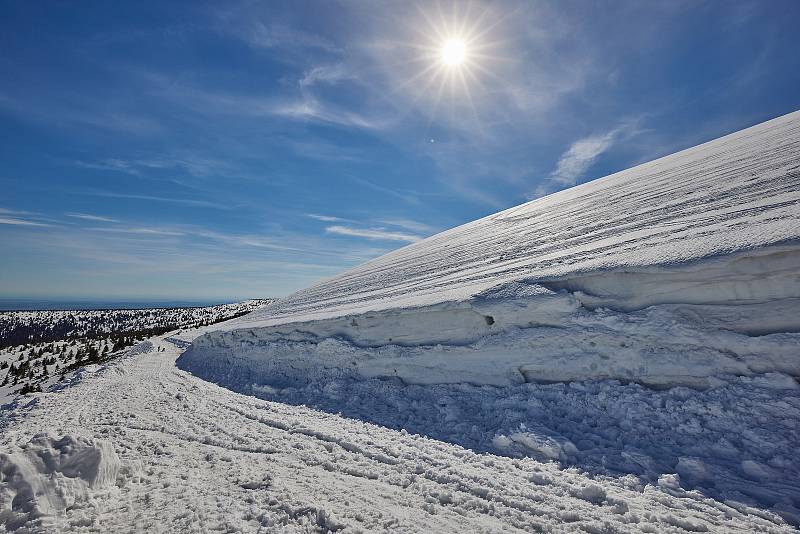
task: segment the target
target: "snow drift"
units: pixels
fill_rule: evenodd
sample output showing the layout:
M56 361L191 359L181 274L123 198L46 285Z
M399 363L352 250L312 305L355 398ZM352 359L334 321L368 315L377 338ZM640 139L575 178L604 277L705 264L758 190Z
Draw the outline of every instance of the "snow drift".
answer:
M266 399L305 405L483 451L555 461L590 472L637 477L665 488L686 488L708 497L769 511L800 525L800 464L793 460L800 437L800 211L800 111L699 146L481 219L387 254L198 337L177 361L180 367L223 386Z
M69 508L74 508L90 498L90 491L115 485L121 463L109 441L91 439L67 435L58 437L42 433L33 437L29 443L0 454L0 524L4 525L4 530L14 531L24 525L40 522L41 531L47 531L55 525L47 524L57 514Z
M394 377L407 384L467 383L505 386L530 382L564 382L593 379L613 379L661 387L684 385L706 389L737 377L770 376L800 377L800 112L796 112L713 141L499 213L447 231L381 257L272 304L195 340L178 364L199 375L227 385L253 384L264 389L294 387L322 378Z

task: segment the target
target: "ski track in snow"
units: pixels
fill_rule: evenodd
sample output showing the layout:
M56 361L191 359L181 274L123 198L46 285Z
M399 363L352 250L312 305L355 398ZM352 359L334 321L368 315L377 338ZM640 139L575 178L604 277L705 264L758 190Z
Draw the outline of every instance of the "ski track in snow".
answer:
M177 337L156 338L132 350L128 356L103 367L83 369L70 385L58 391L20 398L14 407L6 406L0 458L2 520L7 528L24 528L20 532L80 531L85 532L313 532L317 531L480 532L787 532L792 530L774 513L731 502L724 504L698 492L680 489L677 477L665 476L650 485L631 475L617 477L591 476L529 458L502 457L304 407L265 401L242 395L201 380L175 367L176 358L197 332L187 332Z

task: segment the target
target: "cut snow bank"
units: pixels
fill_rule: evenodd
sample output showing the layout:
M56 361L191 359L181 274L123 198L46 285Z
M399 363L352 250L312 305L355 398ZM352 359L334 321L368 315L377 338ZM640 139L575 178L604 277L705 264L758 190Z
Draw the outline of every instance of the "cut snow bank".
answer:
M698 496L767 508L800 525L800 493L797 461L800 360L800 113L794 113L685 151L461 226L376 259L198 337L178 360L178 366L231 389L291 404L302 404L484 450L561 462L594 472L639 475L669 493L692 487ZM575 495L589 503L603 500L602 491L590 488ZM669 523L684 529L700 529L677 518Z
M797 329L800 312L800 297L738 305L686 304L662 304L635 311L618 311L605 308L586 309L574 294L515 283L464 302L271 327L209 333L197 339L179 361L179 365L203 377L234 386L241 380L278 388L301 385L323 377L394 377L411 384L466 383L506 386L528 382L555 382L597 379L615 379L657 386L685 385L705 389L736 377L778 372L800 377L800 333L782 332L753 336L768 327ZM538 293L535 297L514 298L516 293Z
M496 385L594 379L616 379L658 386L709 387L734 377L776 372L800 377L800 111L705 144L493 215L410 245L252 313L196 340L179 364L201 376L224 382L236 381L239 373L256 383L271 387L307 382L309 376L395 377L414 384L465 382Z

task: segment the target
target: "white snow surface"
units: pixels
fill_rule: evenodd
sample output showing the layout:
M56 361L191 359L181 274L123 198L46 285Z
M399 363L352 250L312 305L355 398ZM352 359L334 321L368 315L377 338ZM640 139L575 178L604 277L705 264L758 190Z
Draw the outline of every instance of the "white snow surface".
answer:
M0 530L22 533L47 532L503 532L792 532L782 515L791 518L792 508L783 495L770 510L750 504L751 496L733 493L723 500L683 487L685 478L705 480L715 468L692 456L679 459L674 469L652 480L632 475L607 476L528 457L502 456L301 406L259 400L213 385L175 367L175 359L201 330L152 339L105 366L85 368L72 378L71 384L56 391L32 394L4 407L0 453ZM498 448L536 450L545 460L576 454L581 447L546 429L517 424L514 432L494 437ZM742 476L750 477L752 492L766 492L779 467L764 465L756 456L741 465ZM493 410L536 410L535 399L570 397L562 390L542 390L528 399L508 398L501 409L502 395L488 395ZM456 392L436 397L433 389L405 399L425 404L424 395L451 409L450 421L468 421L476 414L457 413ZM613 397L649 402L646 393L613 386L606 390ZM671 398L674 411L692 399L692 391ZM795 392L788 391L786 404L800 408ZM647 463L647 458L630 452L630 462ZM685 425L697 425L691 418L681 417ZM774 447L754 434L764 447Z
M322 283L296 293L240 320L239 326L265 326L377 311L463 301L488 289L514 281L555 282L574 291L582 290L605 303L628 309L664 302L710 303L763 300L778 295L800 297L796 271L775 273L776 279L763 282L759 276L787 258L772 258L772 252L793 251L789 267L798 267L797 246L800 239L800 111L612 175L514 207L439 234L380 257ZM719 267L727 279L732 270L712 259L728 262L736 255L755 258L735 265L738 276L719 286Z
M119 460L110 442L106 440L95 440L67 435L58 437L41 432L20 447L11 447L10 452L0 454L0 470L3 474L3 481L0 485L0 520L6 529L13 531L23 527L32 519L44 517L50 518L88 499L90 490L97 490L116 483L119 472Z
M397 378L408 384L470 383L506 386L524 383L611 379L663 387L679 385L706 388L740 377L771 373L800 377L800 112L796 112L716 140L455 228L391 253L262 308L198 339L179 365L208 379L235 384L237 375L247 376L251 383L273 387L304 382L312 373Z
M794 113L692 149L484 218L384 256L234 321L150 340L108 365L83 369L59 391L32 394L4 407L0 449L0 517L7 531L151 531L306 532L310 531L495 532L788 532L800 523L800 387L800 113Z
M800 426L800 111L687 150L499 213L437 235L374 260L200 335L177 361L180 368L231 389L267 400L312 407L368 422L421 434L483 453L551 460L586 472L619 477L633 476L669 491L692 491L707 498L769 510L796 525L800 523L800 463L796 462Z

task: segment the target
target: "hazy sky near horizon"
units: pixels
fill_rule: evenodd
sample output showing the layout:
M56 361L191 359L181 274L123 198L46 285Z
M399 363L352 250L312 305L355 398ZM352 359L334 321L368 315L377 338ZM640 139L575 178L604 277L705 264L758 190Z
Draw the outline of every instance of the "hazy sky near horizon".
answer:
M284 295L398 247L499 210L706 141L800 108L800 3L794 0L750 1L554 1L440 2L428 1L34 2L0 1L0 297L86 298L236 298ZM443 65L439 49L450 37L464 40L467 59L458 67Z

